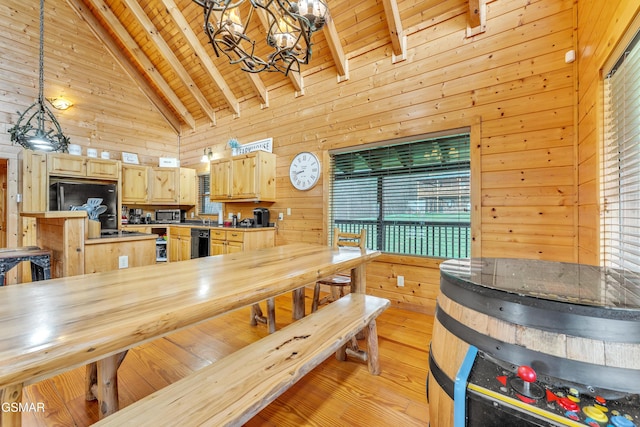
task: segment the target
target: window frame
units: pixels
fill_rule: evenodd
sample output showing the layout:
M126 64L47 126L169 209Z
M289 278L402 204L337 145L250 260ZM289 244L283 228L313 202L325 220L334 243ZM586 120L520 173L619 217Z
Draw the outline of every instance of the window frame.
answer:
M481 211L480 207L481 195L481 173L480 169L481 149L480 139L481 135L481 120L478 116L459 121L461 126L448 128L414 136L376 142L353 147L345 147L327 151L326 160L330 165L324 180L328 190L325 195L327 241L329 245L333 238L333 227L334 222L331 204L333 194L333 155L380 147L451 136L458 134L465 133L469 135L470 166L469 171L469 213L470 227L469 238L470 242L469 257L481 257L482 240L480 227L481 221ZM385 252L385 256L389 259L396 257L405 259L415 257L422 259L426 258L443 259L443 257L424 255L418 255L389 252Z

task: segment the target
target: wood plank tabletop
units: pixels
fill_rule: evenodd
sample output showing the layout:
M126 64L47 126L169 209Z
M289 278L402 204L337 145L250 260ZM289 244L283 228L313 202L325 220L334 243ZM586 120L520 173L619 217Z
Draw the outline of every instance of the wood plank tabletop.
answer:
M304 244L294 244L253 251L77 276L3 287L0 291L0 388L21 383L28 384L122 351L147 341L216 316L295 289L337 272L359 268L380 254L376 251L366 251L350 248L333 249L327 246Z

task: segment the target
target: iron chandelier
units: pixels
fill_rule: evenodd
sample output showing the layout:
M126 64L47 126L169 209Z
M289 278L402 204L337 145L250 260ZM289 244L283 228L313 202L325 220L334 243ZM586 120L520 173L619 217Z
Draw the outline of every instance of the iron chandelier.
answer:
M287 0L192 0L204 9L204 29L217 57L222 53L227 56L231 64L240 64L242 71L254 73L265 71L283 72L286 76L291 71L300 72L300 65L309 63L312 53L311 35L323 27L327 19L328 9L324 0L301 0L294 2ZM267 30L266 44L271 52L265 57L260 57L256 50L256 42L249 37L248 28L257 18ZM241 11L245 13L245 19L242 19ZM249 4L249 7L240 8L244 4Z

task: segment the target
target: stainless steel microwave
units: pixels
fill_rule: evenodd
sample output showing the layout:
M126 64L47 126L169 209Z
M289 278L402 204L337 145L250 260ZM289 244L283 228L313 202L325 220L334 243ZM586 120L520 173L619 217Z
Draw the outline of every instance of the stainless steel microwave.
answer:
M186 214L184 210L174 209L167 210L155 210L155 223L179 223L185 221Z

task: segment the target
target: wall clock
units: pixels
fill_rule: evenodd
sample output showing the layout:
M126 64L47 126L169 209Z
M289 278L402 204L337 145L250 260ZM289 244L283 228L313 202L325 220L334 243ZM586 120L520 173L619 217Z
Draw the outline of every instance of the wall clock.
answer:
M308 152L301 152L295 156L290 165L290 181L295 188L299 190L308 190L314 187L318 181L321 173L319 158L315 154Z

